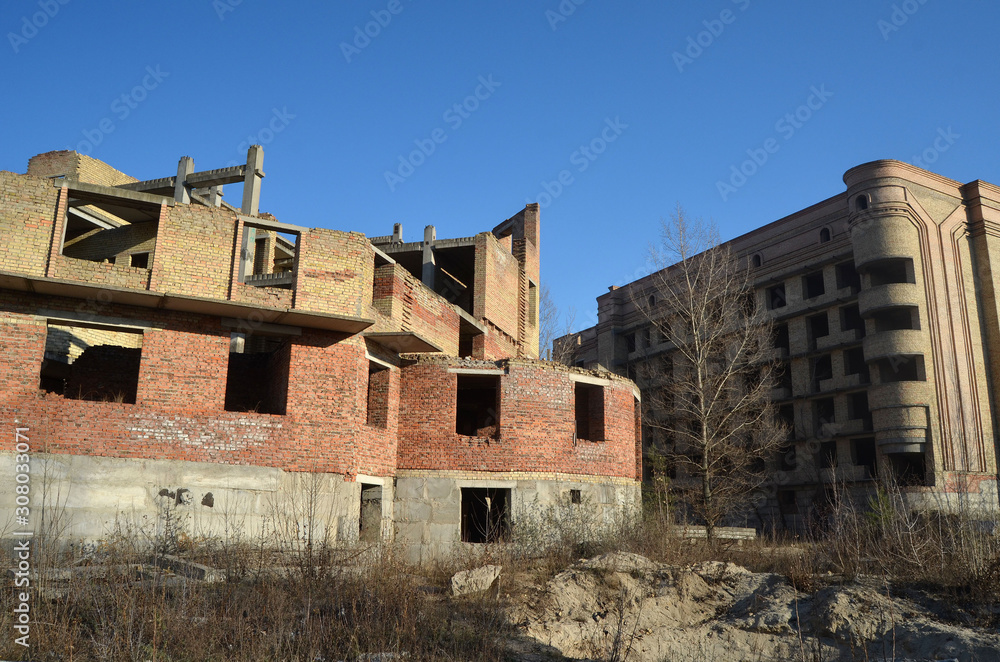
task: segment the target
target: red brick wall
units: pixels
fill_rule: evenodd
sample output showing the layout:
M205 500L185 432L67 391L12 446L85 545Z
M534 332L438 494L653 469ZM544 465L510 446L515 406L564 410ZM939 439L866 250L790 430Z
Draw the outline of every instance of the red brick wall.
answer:
M464 437L455 433L457 375L448 372L449 362L428 360L403 368L400 404L399 468L468 471L542 471L635 478L637 469L633 407L634 398L630 382L615 380L604 389L605 415L605 442L573 442L575 424L574 387L567 370L539 362L511 360L508 373L500 378L500 439ZM496 367L492 362L464 362L461 367Z
M475 257L476 261L474 315L480 318L484 317L507 334L515 338L518 338L518 327L520 266L516 258L504 249L500 242L490 233L482 233L476 237Z

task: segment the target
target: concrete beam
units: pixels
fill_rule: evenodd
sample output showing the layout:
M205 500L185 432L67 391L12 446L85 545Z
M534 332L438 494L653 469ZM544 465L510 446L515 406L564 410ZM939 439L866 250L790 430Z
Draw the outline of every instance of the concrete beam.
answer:
M262 168L264 153L261 145L252 145L248 150L247 162L244 175L244 183L243 198L241 210L243 214L257 216L259 212L259 201L261 181L264 176Z
M86 201L99 200L122 206L142 207L148 205L154 205L158 206L165 202L171 207L175 204L173 200L164 196L155 195L114 187L110 187L81 182L74 180L60 179L54 181L54 188L66 187L71 193L85 194L82 198Z
M192 173L187 177L187 181L190 186L194 188L207 188L229 184L238 183L245 180L246 166L242 165L227 168L196 172Z

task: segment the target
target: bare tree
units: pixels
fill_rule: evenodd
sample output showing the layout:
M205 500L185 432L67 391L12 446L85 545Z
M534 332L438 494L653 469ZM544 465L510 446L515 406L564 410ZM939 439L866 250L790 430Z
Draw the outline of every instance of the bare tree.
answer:
M556 304L547 285L542 283L539 304L539 358L550 360L561 363L568 363L572 355L572 344L565 342L555 343L556 340L572 334L572 328L575 324L576 312L574 308L570 307L563 316Z
M654 262L659 270L632 288L632 300L669 349L662 359L646 361L637 377L643 382L647 427L659 430L666 441L658 448L675 475L670 488L705 523L709 539L713 539L715 528L750 502L751 493L765 480L764 460L778 449L786 435L769 397L775 378L772 360L772 324L755 296L750 267L720 241L715 227L688 219L679 206L670 220L663 223L661 245L652 249Z

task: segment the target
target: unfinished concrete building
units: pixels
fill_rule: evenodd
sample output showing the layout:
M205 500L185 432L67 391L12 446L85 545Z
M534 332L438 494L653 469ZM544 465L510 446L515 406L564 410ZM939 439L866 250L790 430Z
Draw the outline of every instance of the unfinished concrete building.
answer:
M757 513L761 518L793 529L801 527L814 508L829 500L835 483L860 493L872 488L878 476L895 475L912 505L930 508L982 507L994 511L998 508L998 396L1000 392L1000 226L1000 188L979 180L963 184L898 161L877 161L853 168L845 174L846 191L730 241L733 249L753 272L756 293L775 321L774 358L783 364L783 379L772 395L791 431L786 447L770 468L769 490ZM656 295L648 276L598 296L598 325L560 340L570 346L575 366L605 366L623 375L635 375L672 351L633 303ZM644 446L662 442L646 431Z
M98 539L116 525L174 510L194 535L217 535L235 524L250 535L275 518L321 517L315 534L331 540L396 539L416 561L472 544L498 540L534 509L565 503L592 509L598 518L612 518L637 505L641 462L636 416L638 391L628 379L538 361L539 208L532 204L491 230L459 239L438 239L430 226L420 242L403 242L401 226L383 238L287 223L258 211L264 150L254 145L244 166L196 172L192 158L182 157L175 176L140 182L94 159L66 150L32 157L26 174L0 172L0 341L3 372L0 407L9 430L26 427L32 451L32 494L48 493L48 505L66 515L68 537ZM0 507L8 515L16 505L13 482L0 485ZM14 446L0 449L0 470L14 476ZM224 186L243 184L240 207L223 202Z

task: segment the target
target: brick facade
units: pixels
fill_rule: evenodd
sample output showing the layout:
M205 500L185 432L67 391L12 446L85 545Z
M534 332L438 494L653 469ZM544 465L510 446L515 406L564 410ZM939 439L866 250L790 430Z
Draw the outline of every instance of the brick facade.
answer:
M633 387L629 381L537 361L537 324L538 210L535 204L490 232L439 243L442 259L466 281L446 291L424 282L417 256L427 251L350 232L284 224L267 214L249 215L227 206L175 199L164 180L138 182L97 161L65 151L34 157L27 175L0 173L0 232L9 247L0 259L0 360L6 377L0 384L0 413L31 428L33 449L55 459L63 455L179 463L179 474L223 480L225 466L332 475L347 483L376 481L389 497L397 470L499 474L538 471L617 485L637 485ZM486 440L456 435L457 370L476 365L497 375L501 416L498 430ZM600 382L603 440L582 441L575 431L574 378ZM357 518L343 491L336 491L342 526ZM136 252L150 254L144 266L132 266ZM12 496L0 488L2 507ZM279 259L278 235L286 238Z

